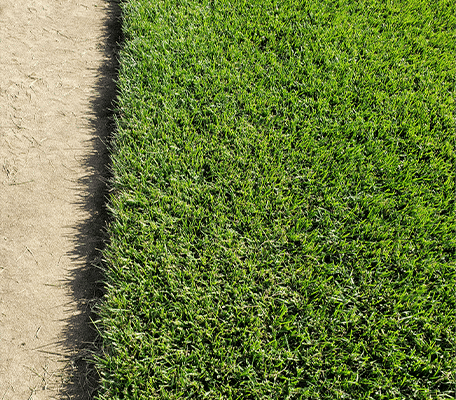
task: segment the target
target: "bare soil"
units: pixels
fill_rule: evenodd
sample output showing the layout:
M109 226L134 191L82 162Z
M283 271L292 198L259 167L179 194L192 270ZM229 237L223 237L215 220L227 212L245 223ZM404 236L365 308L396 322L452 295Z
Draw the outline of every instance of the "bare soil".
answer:
M96 377L86 361L96 335L90 323L91 309L102 293L99 271L96 267L100 260L106 214L104 207L107 187L108 161L106 146L112 128L111 105L115 92L116 63L115 58L119 27L118 9L114 3L102 0L0 0L0 399L89 399L96 387Z

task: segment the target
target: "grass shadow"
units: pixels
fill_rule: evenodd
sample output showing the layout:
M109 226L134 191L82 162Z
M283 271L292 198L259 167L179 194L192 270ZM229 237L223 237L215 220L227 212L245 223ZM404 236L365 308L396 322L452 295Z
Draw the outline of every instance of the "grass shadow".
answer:
M93 135L88 146L91 150L81 164L89 173L78 181L78 185L81 189L79 201L79 205L84 212L91 216L75 227L73 251L68 255L79 268L72 271L66 283L71 291L79 312L68 320L63 346L68 349L73 349L74 356L70 357L67 367L68 379L62 391L62 398L80 400L94 399L99 385L99 377L91 361L92 355L98 348L98 335L92 321L96 320L95 307L102 299L104 292L102 265L102 251L107 241L106 228L109 216L106 207L109 188L110 168L109 146L114 130L114 103L117 91L116 82L118 70L118 61L117 56L121 39L121 15L119 2L109 0L106 4L106 14L103 24L103 31L98 45L103 53L103 62L97 71L97 82L93 92L97 93L90 99L91 109L88 123Z

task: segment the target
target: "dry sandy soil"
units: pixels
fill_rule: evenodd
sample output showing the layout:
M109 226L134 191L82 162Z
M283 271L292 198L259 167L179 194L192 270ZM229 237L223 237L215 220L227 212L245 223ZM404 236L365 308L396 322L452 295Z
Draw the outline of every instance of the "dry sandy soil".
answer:
M0 0L0 399L89 399L94 386L93 377L84 360L96 335L89 324L92 305L101 294L100 273L93 265L99 263L106 213L104 208L108 157L105 144L112 128L110 109L115 92L114 80L116 71L115 55L119 24L118 11L114 3L102 0Z

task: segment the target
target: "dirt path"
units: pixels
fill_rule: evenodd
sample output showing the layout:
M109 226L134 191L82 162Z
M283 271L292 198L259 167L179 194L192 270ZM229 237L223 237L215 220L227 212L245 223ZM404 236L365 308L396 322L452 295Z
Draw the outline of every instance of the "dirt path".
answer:
M105 218L103 206L106 187L101 178L106 175L106 151L103 143L110 130L108 109L114 94L115 59L114 54L118 19L113 4L102 0L0 0L0 399L88 399L91 385L87 385L82 357L94 335L88 324L90 305L99 294L96 270L91 265L99 256L97 250L102 244L101 231Z

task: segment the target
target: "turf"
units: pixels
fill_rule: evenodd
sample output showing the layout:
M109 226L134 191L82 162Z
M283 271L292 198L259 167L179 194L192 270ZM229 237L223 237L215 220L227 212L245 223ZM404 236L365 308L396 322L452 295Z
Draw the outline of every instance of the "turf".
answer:
M124 38L120 59L117 130L112 145L113 174L111 208L110 243L105 253L107 293L99 316L104 349L97 362L102 384L99 399L446 399L455 397L456 256L455 173L455 2L448 0L432 3L416 0L379 1L280 0L126 0L122 1Z

